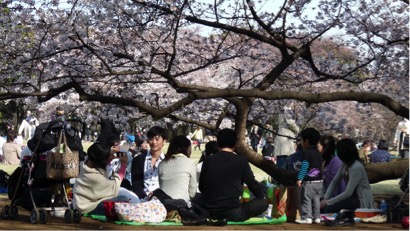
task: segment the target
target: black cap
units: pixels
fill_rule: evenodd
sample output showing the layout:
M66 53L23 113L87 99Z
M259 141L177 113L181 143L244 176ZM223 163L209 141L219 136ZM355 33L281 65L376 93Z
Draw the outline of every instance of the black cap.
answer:
M63 107L59 106L56 108L56 111L64 111Z

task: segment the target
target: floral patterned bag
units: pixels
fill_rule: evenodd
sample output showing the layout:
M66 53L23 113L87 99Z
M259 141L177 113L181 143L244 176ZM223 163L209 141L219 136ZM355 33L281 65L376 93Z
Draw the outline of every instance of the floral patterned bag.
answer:
M160 201L156 199L152 199L152 200L135 204L124 202L115 202L115 210L120 220L127 221L145 222L158 223L163 222L167 216L167 212L164 206Z

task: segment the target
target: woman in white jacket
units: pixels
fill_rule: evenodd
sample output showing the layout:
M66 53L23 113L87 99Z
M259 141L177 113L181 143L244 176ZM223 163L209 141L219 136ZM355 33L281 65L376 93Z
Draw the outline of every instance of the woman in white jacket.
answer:
M139 198L133 193L125 189L120 187L122 181L124 177L127 165L127 155L119 155L119 160L120 166L117 172L111 175L107 173L106 168L111 161L116 158L115 154L111 152L110 147L103 143L94 143L88 150L86 159L80 163L80 173L74 185L73 198L73 206L82 214L88 213L98 215L105 215L104 210L103 203L105 200L118 201L129 201L132 203L136 203L140 202Z

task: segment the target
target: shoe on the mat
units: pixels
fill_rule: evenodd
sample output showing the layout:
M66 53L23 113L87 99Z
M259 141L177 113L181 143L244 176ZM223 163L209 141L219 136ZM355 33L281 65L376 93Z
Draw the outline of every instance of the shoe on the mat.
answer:
M306 219L299 219L295 220L296 223L301 224L312 224L312 219L308 218Z
M321 222L320 218L316 218L314 221L314 223L319 224Z
M208 218L206 222L206 225L211 226L223 226L227 225L227 219L212 219Z

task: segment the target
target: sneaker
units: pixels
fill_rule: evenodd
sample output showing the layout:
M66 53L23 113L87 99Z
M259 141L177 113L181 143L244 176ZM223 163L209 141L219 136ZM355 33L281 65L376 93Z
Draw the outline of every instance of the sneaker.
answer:
M314 221L314 223L318 224L322 221L318 218L316 218Z
M299 219L295 220L296 223L301 224L312 224L312 219L308 218L306 219Z

